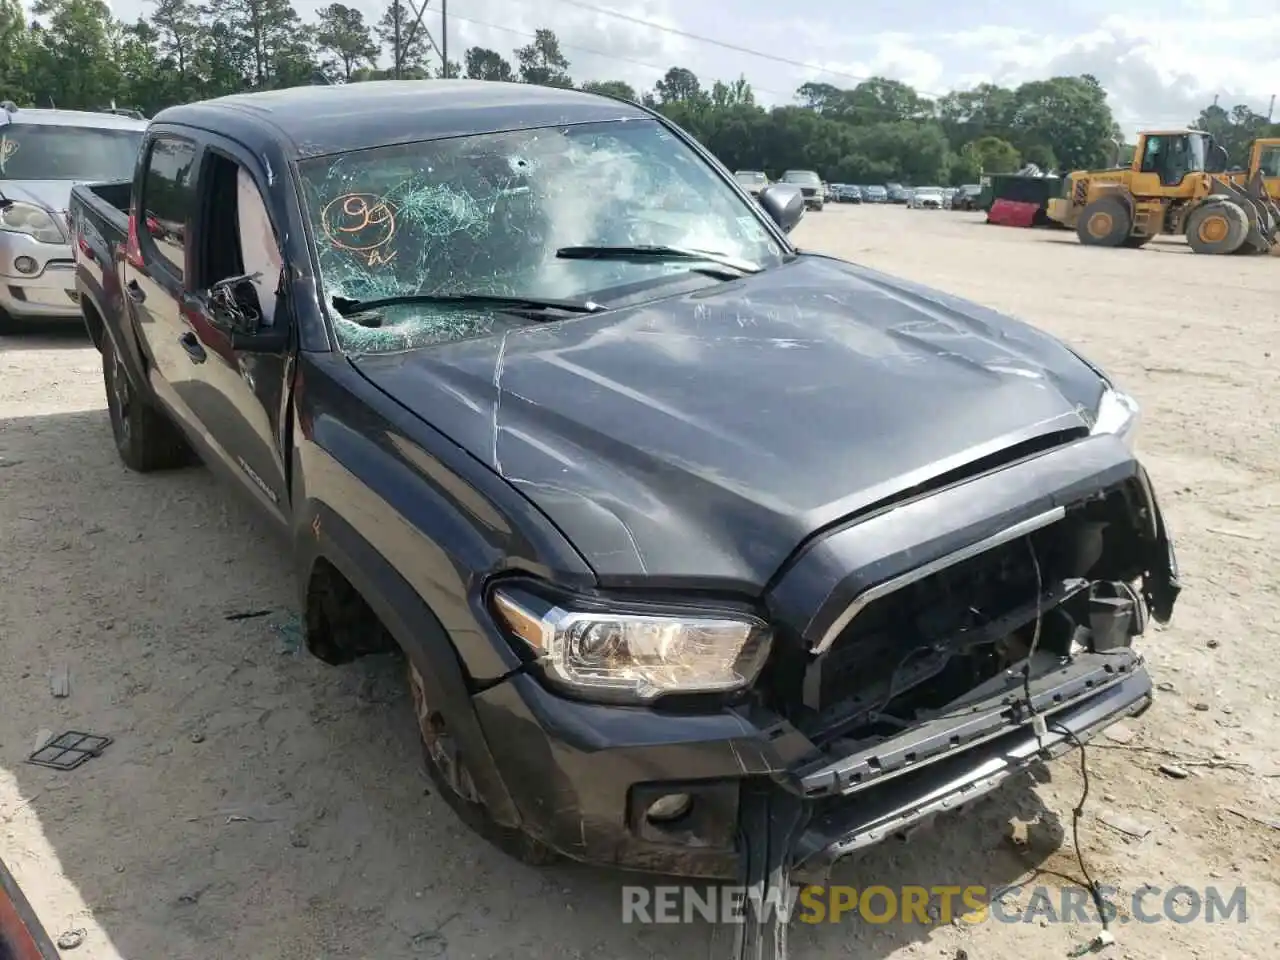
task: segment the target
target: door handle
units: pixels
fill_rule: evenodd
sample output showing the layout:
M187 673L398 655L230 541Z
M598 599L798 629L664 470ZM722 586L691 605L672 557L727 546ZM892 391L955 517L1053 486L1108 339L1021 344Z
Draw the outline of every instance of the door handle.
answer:
M186 332L178 338L179 342L193 363L203 363L207 358L207 354L204 348L195 334L191 332Z
M145 291L140 287L136 280L130 280L126 285L126 290L129 297L133 302L141 304L145 301L146 297Z

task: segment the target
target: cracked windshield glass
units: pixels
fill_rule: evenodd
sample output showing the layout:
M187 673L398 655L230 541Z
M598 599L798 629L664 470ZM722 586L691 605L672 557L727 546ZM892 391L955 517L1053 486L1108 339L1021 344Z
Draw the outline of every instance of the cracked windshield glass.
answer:
M700 158L657 122L628 120L425 141L306 160L299 164L326 297L365 302L392 297L481 295L611 303L611 294L630 297L702 265L691 259L566 259L555 254L564 247L662 245L733 257L766 268L776 265L783 253L756 213ZM342 349L356 353L396 351L485 335L563 316L553 311L535 320L490 305L394 304L335 319L336 332Z

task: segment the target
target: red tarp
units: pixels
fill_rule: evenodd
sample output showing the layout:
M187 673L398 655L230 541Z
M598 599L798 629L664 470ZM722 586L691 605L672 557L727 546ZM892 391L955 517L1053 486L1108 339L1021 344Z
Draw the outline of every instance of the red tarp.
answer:
M1020 202L1003 199L996 199L988 212L987 222L1005 226L1020 227L1031 227L1040 208L1040 204L1025 202Z

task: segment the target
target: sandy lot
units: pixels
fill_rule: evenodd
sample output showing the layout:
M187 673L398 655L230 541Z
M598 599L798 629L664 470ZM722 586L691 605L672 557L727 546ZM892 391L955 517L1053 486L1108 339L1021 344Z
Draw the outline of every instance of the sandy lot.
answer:
M110 442L98 354L77 333L0 339L0 851L52 934L83 930L76 957L138 960L375 957L681 959L707 955L708 927L621 925L620 875L567 866L538 872L515 864L467 833L426 785L403 680L390 660L331 669L296 651L290 624L293 589L283 551L238 498L199 469L144 479L121 466ZM797 229L799 242L1016 313L1067 339L1112 371L1145 406L1141 445L1175 535L1187 585L1171 628L1151 632L1144 643L1161 690L1154 710L1087 754L1092 792L1079 826L1094 877L1129 893L1149 883L1161 889L1144 903L1154 912L1174 885L1247 887L1248 922L1121 924L1107 956L1120 958L1263 957L1280 945L1280 753L1280 666L1280 259L1194 257L1175 241L1126 252L1080 248L1071 234L986 227L978 215L832 206ZM965 818L842 866L838 879L851 884L1065 884L1079 882L1069 827L1082 782L1075 754L1050 766L1041 784L1012 786ZM795 926L793 958L967 957L976 960L1062 957L1095 934L1095 926L1027 923ZM113 736L108 752L72 773L47 771L22 762L39 732L74 729ZM1102 822L1123 816L1151 831L1139 841ZM70 696L52 697L49 672L70 667ZM258 609L270 616L232 622L227 615ZM1182 765L1185 780L1159 772L1168 761Z

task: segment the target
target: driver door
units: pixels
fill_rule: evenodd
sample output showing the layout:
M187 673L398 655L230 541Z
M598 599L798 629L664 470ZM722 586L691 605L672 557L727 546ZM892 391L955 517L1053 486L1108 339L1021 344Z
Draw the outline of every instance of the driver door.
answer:
M292 317L285 297L279 295L283 265L278 238L282 232L271 213L260 170L235 144L213 142L205 152L201 172L203 200L194 241L192 292L184 300L182 314L191 369L184 399L214 455L281 524L287 523L289 504L286 463L289 398L293 372ZM233 287L238 299L272 323L273 328L290 334L274 349L264 350L260 343L248 348L232 330L228 314L211 291L215 284L248 274L257 277Z

